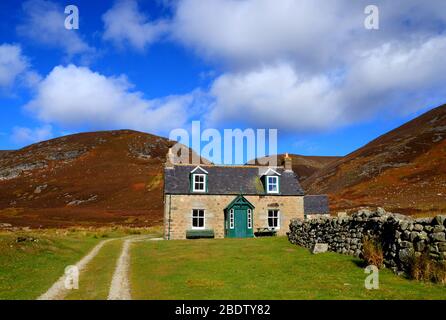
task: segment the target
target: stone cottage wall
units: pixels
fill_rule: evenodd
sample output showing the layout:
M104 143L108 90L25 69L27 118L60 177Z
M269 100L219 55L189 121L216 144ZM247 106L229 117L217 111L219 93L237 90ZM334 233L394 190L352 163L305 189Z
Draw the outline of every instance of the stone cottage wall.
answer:
M432 218L413 219L402 215L388 213L379 207L376 211L361 210L350 216L332 218L322 217L318 219L306 220L295 219L291 221L288 237L291 243L312 249L315 243L327 243L330 251L357 256L362 256L362 243L364 236L378 237L383 246L385 265L396 271L402 271L407 270L410 259L413 255L418 255L427 250L432 258L441 261L446 261L446 241L445 236L446 216L439 216Z
M186 231L192 228L192 209L205 209L205 221L206 229L210 229L214 230L215 238L224 238L224 210L236 197L236 195L205 195L196 194L192 195L166 195L165 200L164 225L164 236L167 240L167 235L170 234L170 239L186 239ZM277 196L273 195L257 196L246 195L245 197L255 208L253 212L253 223L254 232L259 228L267 227L268 209L280 209L280 227L277 231L278 235L285 236L289 229L289 224L292 219L299 218L304 218L304 213L303 196Z

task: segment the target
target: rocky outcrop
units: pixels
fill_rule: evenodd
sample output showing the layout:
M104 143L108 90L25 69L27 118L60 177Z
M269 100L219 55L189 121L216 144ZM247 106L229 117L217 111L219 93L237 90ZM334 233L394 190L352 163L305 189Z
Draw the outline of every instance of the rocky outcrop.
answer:
M363 240L366 236L378 239L382 245L384 253L385 265L395 271L406 271L412 257L427 251L433 260L446 261L446 241L445 237L446 221L446 216L438 216L431 218L414 219L402 215L389 213L380 208L372 211L363 209L349 216L331 218L325 217L309 220L292 220L288 237L290 242L308 248L313 248L316 243L327 243L330 251L361 257Z
M33 170L45 168L47 167L47 164L43 161L35 161L37 162L27 163L23 163L21 164L2 167L0 170L0 181L3 180L7 180L14 179L20 176L22 173Z

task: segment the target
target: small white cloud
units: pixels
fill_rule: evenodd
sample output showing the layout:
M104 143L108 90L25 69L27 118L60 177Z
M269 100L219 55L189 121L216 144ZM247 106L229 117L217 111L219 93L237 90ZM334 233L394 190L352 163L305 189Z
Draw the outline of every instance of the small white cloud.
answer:
M32 111L41 120L47 123L57 123L66 129L84 127L91 129L112 129L125 128L153 132L163 132L184 125L192 111L195 97L194 93L177 96L169 96L158 99L149 100L144 98L142 92L134 91L125 76L115 77L107 77L88 68L70 65L66 67L60 66L56 67L38 84L36 97L26 105L26 109Z
M149 45L158 40L168 29L168 24L165 20L152 21L154 22L149 21L148 17L140 12L137 2L133 0L119 0L114 5L114 6L105 13L102 18L104 23L104 29L103 39L114 43L119 46L129 44L139 50L143 50Z
M38 84L41 79L40 75L32 69L28 58L22 52L20 45L4 43L0 45L0 89L2 89L2 93L10 94L18 86L24 86L29 88L33 88Z
M49 47L62 49L66 54L68 59L72 59L74 56L81 55L82 61L87 62L95 53L95 49L89 46L82 38L79 33L82 27L78 30L66 30L64 23L65 20L64 9L61 5L50 1L42 0L28 0L22 4L23 13L23 23L18 26L17 30L20 35L27 38L32 41Z
M23 75L29 67L28 59L23 55L20 46L16 45L6 44L2 44L0 47L0 87L9 87L13 85L19 76Z
M14 127L13 132L11 138L15 143L23 145L24 144L34 143L53 138L52 127L53 126L47 125L35 128L19 127Z

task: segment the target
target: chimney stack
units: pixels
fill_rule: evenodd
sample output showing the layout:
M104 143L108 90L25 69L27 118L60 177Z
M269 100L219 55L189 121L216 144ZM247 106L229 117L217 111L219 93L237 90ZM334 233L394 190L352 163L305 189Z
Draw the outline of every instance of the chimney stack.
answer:
M168 169L172 169L174 168L173 157L172 148L169 148L166 157L165 168Z
M293 171L292 166L292 160L290 156L286 152L284 159L284 165L285 171Z

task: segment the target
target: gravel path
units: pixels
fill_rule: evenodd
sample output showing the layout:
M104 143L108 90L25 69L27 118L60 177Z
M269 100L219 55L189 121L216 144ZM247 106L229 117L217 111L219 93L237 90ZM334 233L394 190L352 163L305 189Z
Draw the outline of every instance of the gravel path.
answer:
M65 283L66 275L64 274L43 294L36 299L39 300L61 300L71 291L65 288ZM79 274L85 269L87 265L98 253L103 246L108 242L115 239L102 240L99 244L98 244L85 256L75 265L78 268Z
M131 240L124 240L123 246L121 254L117 262L116 268L114 273L109 291L108 300L131 300L130 287L128 277L130 256L129 252L130 244Z
M121 254L118 260L109 291L108 300L131 300L131 296L129 276L130 258L130 248L131 242L144 241L150 240L151 241L155 241L164 240L161 238L150 238L150 236L144 236L136 238L125 240L123 246Z

